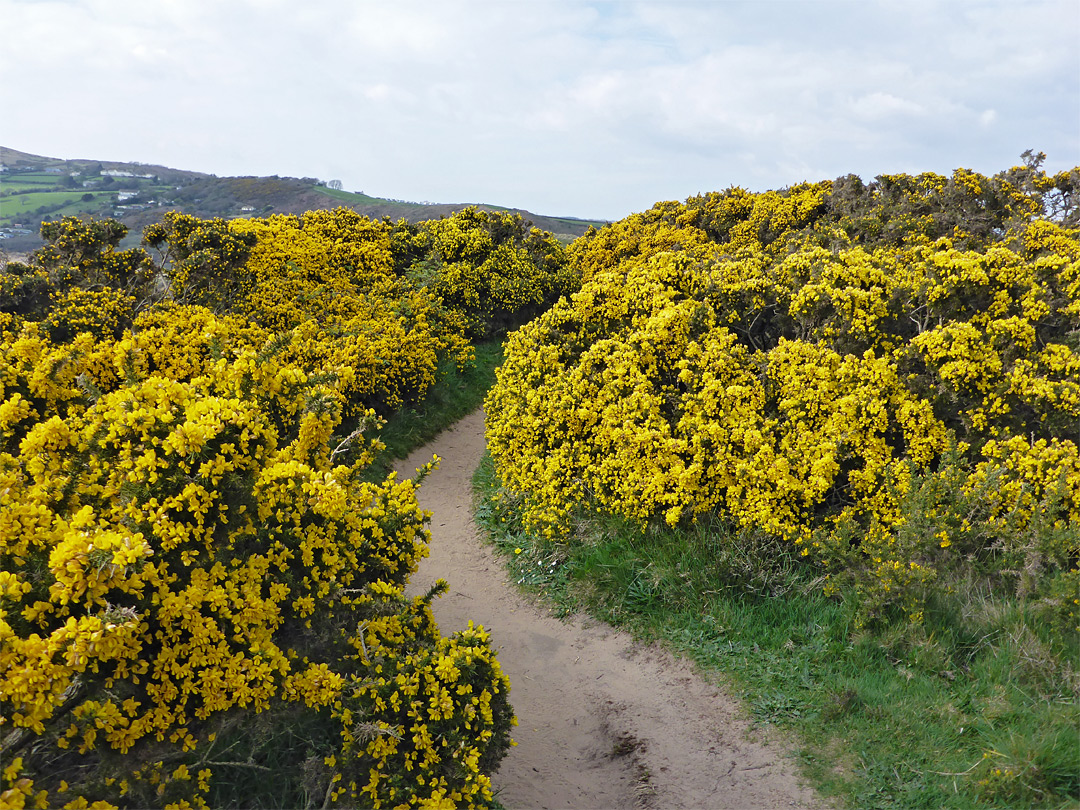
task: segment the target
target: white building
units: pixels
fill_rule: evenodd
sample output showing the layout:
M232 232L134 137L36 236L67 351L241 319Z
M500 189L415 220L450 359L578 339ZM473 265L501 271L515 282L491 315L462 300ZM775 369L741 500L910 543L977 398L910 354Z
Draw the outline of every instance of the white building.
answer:
M104 176L132 178L149 179L153 179L154 175L150 174L136 174L132 172L124 170L103 170L99 173Z

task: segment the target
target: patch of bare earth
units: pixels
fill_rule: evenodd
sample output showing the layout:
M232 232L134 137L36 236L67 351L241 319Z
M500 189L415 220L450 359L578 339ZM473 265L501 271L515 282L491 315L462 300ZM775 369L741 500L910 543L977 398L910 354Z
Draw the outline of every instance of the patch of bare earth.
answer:
M784 751L765 740L751 740L739 703L658 646L638 644L626 634L582 616L560 621L522 595L508 580L503 564L478 537L471 516L471 477L484 451L483 416L478 411L400 464L399 473L407 476L437 453L442 467L425 481L419 493L420 505L431 513L432 553L412 580L411 593L421 593L438 579L448 580L451 590L433 605L442 633L449 634L473 621L488 629L511 687L510 699L520 723L513 735L516 742L493 779L499 800L510 810L533 808L733 808L810 808L824 806L809 789L801 786Z

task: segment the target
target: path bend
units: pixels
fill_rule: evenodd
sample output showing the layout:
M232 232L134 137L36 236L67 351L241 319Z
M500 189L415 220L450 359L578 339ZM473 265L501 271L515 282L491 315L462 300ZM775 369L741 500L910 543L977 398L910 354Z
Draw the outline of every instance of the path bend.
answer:
M488 629L503 669L511 683L510 701L520 722L513 734L516 743L493 779L499 800L510 810L554 809L599 810L634 808L749 810L753 808L818 808L823 804L797 779L794 766L779 747L751 739L738 702L657 645L638 644L628 634L583 616L559 620L515 589L495 553L479 537L471 516L471 478L485 450L483 415L478 410L397 465L400 476L410 475L436 453L443 462L419 489L419 504L431 514L431 553L411 580L410 594L423 593L439 578L449 581L450 590L432 605L442 633L448 636L472 620Z

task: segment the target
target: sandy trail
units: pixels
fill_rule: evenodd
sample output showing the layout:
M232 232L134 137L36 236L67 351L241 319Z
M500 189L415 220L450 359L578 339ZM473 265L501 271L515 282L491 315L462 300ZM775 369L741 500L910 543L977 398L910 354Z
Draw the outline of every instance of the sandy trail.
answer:
M411 475L435 453L442 458L441 468L425 481L419 493L420 506L431 512L432 553L412 579L410 593L424 592L437 578L447 579L451 590L434 603L434 613L445 636L465 627L470 619L487 628L511 685L510 699L520 723L512 734L518 745L511 749L493 780L500 800L510 810L533 808L702 808L717 809L817 807L822 804L796 780L794 767L780 749L750 740L738 704L659 647L636 644L627 634L581 616L561 622L528 600L509 583L502 563L479 538L471 518L471 477L484 451L483 414L476 412L398 465L401 475Z

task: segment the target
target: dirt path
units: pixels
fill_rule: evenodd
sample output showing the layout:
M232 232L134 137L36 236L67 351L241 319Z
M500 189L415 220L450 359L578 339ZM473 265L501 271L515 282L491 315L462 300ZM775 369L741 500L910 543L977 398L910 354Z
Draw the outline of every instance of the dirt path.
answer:
M478 537L470 515L471 477L484 450L483 415L475 413L397 466L401 474L409 475L436 452L443 460L440 469L425 481L418 496L421 506L431 512L432 552L413 579L411 592L424 592L438 577L448 580L451 590L433 605L441 631L447 635L466 626L470 619L488 629L511 687L510 699L520 723L513 735L516 742L493 780L500 799L509 810L536 808L599 810L606 808L780 808L820 806L812 793L798 784L793 767L780 750L750 740L737 703L659 647L638 645L626 634L586 618L560 621L528 601L509 584L502 563Z

